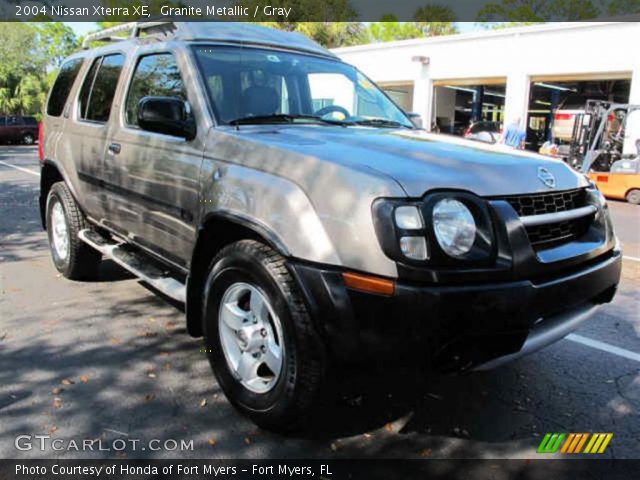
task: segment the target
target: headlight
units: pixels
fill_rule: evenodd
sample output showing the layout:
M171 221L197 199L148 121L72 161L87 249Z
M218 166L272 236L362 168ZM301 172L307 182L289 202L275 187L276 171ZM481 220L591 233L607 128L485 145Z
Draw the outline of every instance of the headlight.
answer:
M496 234L494 230L490 202L471 193L459 191L437 191L426 194L422 199L390 198L380 198L375 200L372 206L373 223L381 247L386 256L405 266L409 266L415 274L415 268L433 268L457 266L463 264L470 267L488 267L494 265L499 251Z
M462 256L470 251L475 242L476 236L476 224L473 216L469 209L461 202L457 200L445 198L437 202L433 209L433 225L436 238L440 246L444 252L453 257Z
M395 209L395 222L398 228L409 230L423 229L423 224L421 214L416 206L400 206Z
M400 238L399 243L401 251L405 257L415 260L428 260L428 251L425 237L411 236L405 236Z

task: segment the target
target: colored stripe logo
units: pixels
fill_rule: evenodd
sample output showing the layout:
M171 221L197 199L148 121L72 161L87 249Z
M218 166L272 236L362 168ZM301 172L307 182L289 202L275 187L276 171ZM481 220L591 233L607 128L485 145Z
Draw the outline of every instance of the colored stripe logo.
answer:
M558 452L564 454L603 454L613 436L613 433L546 433L536 451L537 453L548 454L553 454Z

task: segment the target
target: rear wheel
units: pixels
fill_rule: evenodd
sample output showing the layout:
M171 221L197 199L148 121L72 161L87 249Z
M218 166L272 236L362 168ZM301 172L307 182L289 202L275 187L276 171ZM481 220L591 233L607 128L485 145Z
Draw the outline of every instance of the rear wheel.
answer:
M57 270L67 278L76 280L96 277L99 264L101 260L101 254L80 240L78 236L79 231L90 227L68 188L63 182L57 182L51 188L47 197L46 212L46 223L52 259Z
M31 145L34 144L35 140L35 138L32 134L28 133L24 135L22 139L23 144L27 145Z
M286 260L266 245L252 240L242 240L226 247L212 260L205 288L205 343L212 368L223 391L234 406L260 426L277 431L291 430L299 426L316 399L324 376L325 362L324 348L295 284L286 267Z
M632 189L627 193L626 198L627 201L632 204L640 204L640 189Z

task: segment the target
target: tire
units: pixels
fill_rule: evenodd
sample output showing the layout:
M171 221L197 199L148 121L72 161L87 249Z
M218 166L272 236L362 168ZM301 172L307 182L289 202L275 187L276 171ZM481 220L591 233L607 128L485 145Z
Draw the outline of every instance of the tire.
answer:
M49 242L53 263L58 271L67 278L72 280L91 279L97 276L98 267L101 261L101 254L80 240L78 236L79 231L90 227L84 215L80 209L67 186L62 181L53 184L47 197L46 208L46 223ZM61 215L64 221L64 229L61 223Z
M640 189L631 189L626 195L626 199L629 203L637 205L640 204Z
M231 403L258 425L269 430L284 432L300 428L319 394L325 374L326 360L324 345L314 326L294 280L288 272L286 260L268 246L253 240L242 240L225 247L211 262L204 291L204 342L211 366L221 388ZM249 341L244 352L237 344L240 330L230 329L221 314L229 303L250 310L242 314L259 316L251 306L261 298L266 301L266 321L255 326L262 325L265 345L261 347L264 355L255 362L259 365L256 378L245 382L235 369L230 358L240 352L238 368L252 349ZM280 373L276 375L268 366L270 353L279 341L281 363ZM239 327L246 329L254 328L251 320L243 319ZM261 342L260 336L245 335L245 340L256 338ZM249 290L248 297L242 297L242 288ZM233 295L238 295L238 302L234 304Z
M22 143L26 145L33 145L35 141L35 137L32 134L28 133L22 137Z

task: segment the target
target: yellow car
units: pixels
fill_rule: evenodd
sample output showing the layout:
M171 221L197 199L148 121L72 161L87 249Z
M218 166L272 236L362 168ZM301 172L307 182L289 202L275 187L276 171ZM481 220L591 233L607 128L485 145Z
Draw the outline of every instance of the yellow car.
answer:
M640 173L626 173L618 172L614 173L608 172L591 172L588 176L592 181L596 183L598 188L605 197L616 199L626 199L629 203L636 204L640 204Z

